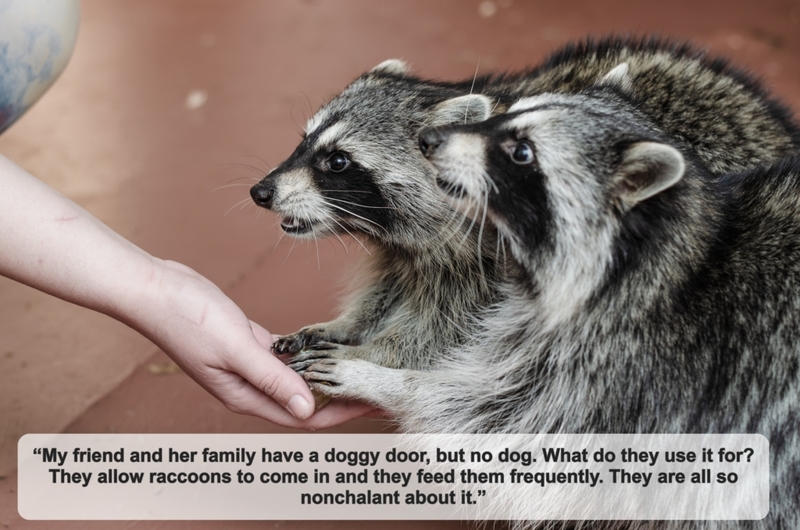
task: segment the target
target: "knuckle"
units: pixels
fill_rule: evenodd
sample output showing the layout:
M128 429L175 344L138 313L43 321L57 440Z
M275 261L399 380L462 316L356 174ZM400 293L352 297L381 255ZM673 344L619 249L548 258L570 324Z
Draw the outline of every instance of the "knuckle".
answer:
M273 374L268 374L260 380L258 385L258 389L267 395L272 396L277 393L281 386L281 382L280 377Z
M246 410L241 404L233 402L224 402L224 404L228 410L234 413L239 414L247 414Z

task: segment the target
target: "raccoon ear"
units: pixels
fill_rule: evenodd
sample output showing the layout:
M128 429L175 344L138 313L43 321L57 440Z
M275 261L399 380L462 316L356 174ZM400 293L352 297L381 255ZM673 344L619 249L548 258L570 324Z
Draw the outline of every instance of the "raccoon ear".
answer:
M400 76L406 76L410 70L408 66L404 61L397 59L388 59L377 65L368 72L371 74L380 74Z
M628 63L624 62L615 67L602 77L594 84L597 86L612 86L622 90L625 92L632 90L632 81L629 72Z
M629 147L624 154L622 162L614 178L617 189L617 194L624 204L629 208L671 187L681 179L685 171L685 163L682 154L675 148L666 144L651 142L640 142Z
M440 103L433 108L433 115L429 124L434 127L458 123L470 123L484 121L490 117L494 102L489 98L483 95L477 94L470 94L449 99Z

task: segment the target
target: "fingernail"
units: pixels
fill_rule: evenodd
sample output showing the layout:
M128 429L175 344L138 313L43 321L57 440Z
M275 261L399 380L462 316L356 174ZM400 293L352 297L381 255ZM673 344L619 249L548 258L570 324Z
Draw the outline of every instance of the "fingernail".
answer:
M305 419L309 417L313 411L310 403L300 395L295 395L289 400L287 407L290 412L298 419Z

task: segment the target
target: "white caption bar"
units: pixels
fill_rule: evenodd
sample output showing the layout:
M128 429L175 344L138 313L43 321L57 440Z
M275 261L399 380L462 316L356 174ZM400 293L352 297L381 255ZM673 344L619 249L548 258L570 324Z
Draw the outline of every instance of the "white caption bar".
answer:
M105 520L156 519L214 520L365 520L465 519L469 520L702 519L762 519L769 511L769 445L766 437L751 434L677 435L455 435L326 434L264 435L254 434L28 434L18 444L19 481L18 510L25 519Z

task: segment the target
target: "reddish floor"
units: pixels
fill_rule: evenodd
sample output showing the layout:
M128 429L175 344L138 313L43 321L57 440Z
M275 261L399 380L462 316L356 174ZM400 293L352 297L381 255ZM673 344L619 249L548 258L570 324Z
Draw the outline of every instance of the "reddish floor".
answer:
M64 75L27 116L0 138L0 152L83 205L106 223L153 254L187 263L220 285L253 318L279 334L333 316L339 282L360 254L357 244L296 244L280 235L273 218L251 204L246 191L252 182L290 153L309 114L361 72L391 56L408 60L420 74L448 79L471 77L476 70L515 69L538 62L552 49L573 38L613 31L660 34L692 39L734 59L759 74L787 103L800 110L800 4L795 0L683 0L672 2L634 0L543 2L516 0L409 0L402 2L374 2L367 0L84 0L82 26L75 54ZM16 441L24 432L279 432L276 426L230 413L181 373L155 374L166 357L146 340L111 320L0 278L0 524L4 528L244 528L248 527L327 528L372 528L375 523L275 522L205 523L157 522L28 522L16 513ZM338 429L352 432L386 429L384 422L361 420ZM193 91L208 96L202 107L191 109L186 100ZM455 523L413 523L414 528L451 528ZM387 528L411 528L410 523L380 523Z

